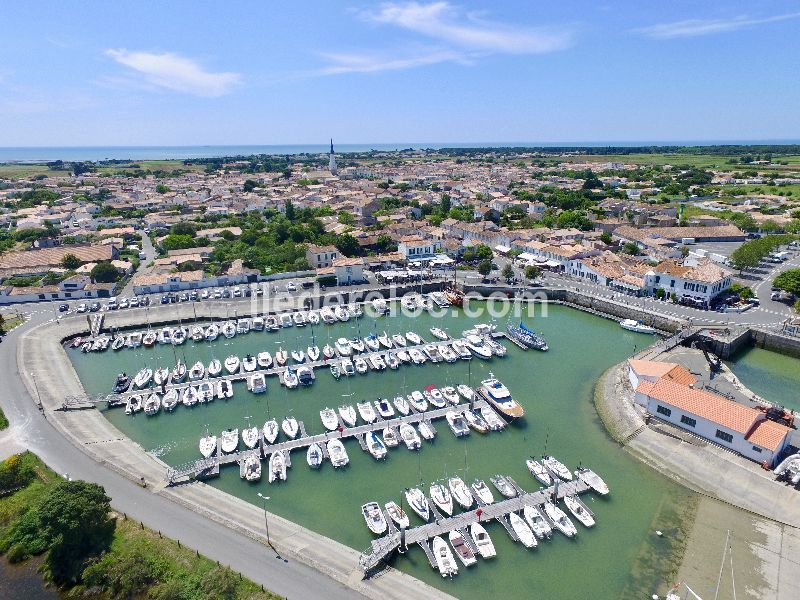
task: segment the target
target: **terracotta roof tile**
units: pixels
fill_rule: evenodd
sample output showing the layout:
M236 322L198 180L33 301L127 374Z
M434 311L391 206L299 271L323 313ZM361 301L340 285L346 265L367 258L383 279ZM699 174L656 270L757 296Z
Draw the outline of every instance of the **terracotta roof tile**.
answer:
M746 438L751 444L757 445L774 452L781 446L785 437L791 430L784 425L768 420L763 420L756 423L752 428Z

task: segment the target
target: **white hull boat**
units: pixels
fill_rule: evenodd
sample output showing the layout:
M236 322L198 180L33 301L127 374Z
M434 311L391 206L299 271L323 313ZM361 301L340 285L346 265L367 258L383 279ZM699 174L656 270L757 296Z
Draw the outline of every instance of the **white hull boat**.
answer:
M293 439L297 437L299 430L299 426L296 419L293 417L285 417L282 423L281 427L284 433L288 438Z
M234 374L238 372L240 367L240 359L236 356L232 355L227 357L224 361L224 365L229 374Z
M308 448L306 454L307 463L310 467L315 469L320 467L324 459L323 451L321 447L318 443L314 442Z
M620 326L624 329L637 333L652 334L656 333L656 330L652 327L646 325L640 321L635 320L631 319L625 319L620 322Z
M567 537L573 537L577 534L577 530L574 525L563 511L552 503L550 502L545 502L543 506L546 515L553 524L555 528Z
M448 480L448 486L453 497L460 506L464 509L470 509L474 503L474 499L467 486L460 477L453 477Z
M343 443L338 439L332 439L327 442L327 450L332 465L336 468L340 468L346 466L349 462L349 457Z
M260 480L262 470L260 458L255 454L250 454L245 460L244 468L245 474L245 479L249 482L254 482Z
M371 502L364 504L361 508L362 514L369 529L376 535L382 535L387 529L388 525L382 511L376 502Z
M477 562L475 555L471 548L467 545L466 541L460 531L456 530L451 530L448 535L450 543L456 555L465 567L469 567Z
M343 405L338 408L339 417L340 416L343 423L348 427L355 427L357 420L357 415L356 411L353 406L349 405Z
M524 519L514 512L510 512L509 517L510 523L520 542L527 548L533 548L537 546L538 542L535 536L529 527L525 522Z
M361 402L356 404L359 414L361 418L364 422L369 424L374 422L377 417L374 410L373 405L369 402Z
M562 463L552 456L548 455L544 455L542 458L542 464L551 472L560 478L566 481L572 481L573 476L569 469Z
M591 469L584 467L580 467L575 473L577 477L588 485L597 493L601 495L605 495L609 493L609 488L603 479L593 471Z
M242 440L247 448L251 449L255 448L259 441L260 433L257 427L249 427L242 430L241 434L242 436Z
M593 516L581 503L575 496L567 495L563 499L567 508L573 516L587 528L595 526L595 520Z
M431 499L438 509L442 511L445 515L450 516L453 514L453 499L447 487L439 483L432 483L429 489Z
M228 453L234 452L237 449L239 441L239 429L229 429L221 433L221 448L223 452Z
M199 445L199 449L201 454L204 458L209 458L213 455L216 450L217 446L217 437L213 435L207 435L200 439Z
M493 543L489 535L483 526L479 523L473 523L470 527L470 535L481 557L485 559L495 557L496 555L496 551Z
M553 482L552 478L547 469L545 469L543 465L534 459L526 459L526 464L532 476L534 476L541 484L549 487Z
M276 481L286 481L287 467L284 451L277 451L270 455L269 464L269 471L268 480L270 484Z
M339 425L338 418L335 411L327 407L319 412L324 427L329 431L334 431L338 429Z
M405 491L406 499L411 509L422 519L427 522L430 518L430 508L426 498L422 491L417 488L410 488Z
M420 438L415 428L410 423L401 423L399 430L400 437L409 450L416 450L420 448L421 444Z
M451 551L444 539L439 536L434 536L432 545L433 552L437 567L442 577L451 577L458 574L458 567Z
M397 503L393 501L388 501L385 505L386 512L399 528L408 528L410 523L409 517Z
M273 444L276 440L278 436L279 432L279 427L275 419L271 419L266 421L262 429L263 436L265 440L268 444Z
M523 513L526 522L536 537L540 539L550 539L552 536L552 529L542 513L537 508L530 506L524 506Z

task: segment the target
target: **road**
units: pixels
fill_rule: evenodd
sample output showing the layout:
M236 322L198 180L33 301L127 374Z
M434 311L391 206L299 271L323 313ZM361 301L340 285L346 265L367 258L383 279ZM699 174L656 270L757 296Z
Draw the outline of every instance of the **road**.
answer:
M148 273L152 270L153 266L148 266L155 260L157 253L150 238L146 233L141 232L142 248L146 256L144 259L140 259L140 265L134 275ZM129 297L134 295L133 288L133 275L129 280L124 289L117 293L118 295L124 297Z
M279 558L271 549L245 536L152 493L96 462L65 439L42 415L20 379L16 359L16 339L27 328L53 319L53 307L37 305L40 309L24 324L8 333L0 345L0 372L5 373L0 391L0 405L11 423L11 428L0 437L0 456L15 452L24 447L39 455L56 472L102 485L111 498L114 509L172 538L212 559L228 565L253 581L282 596L290 598L325 598L340 600L362 597L356 592L314 569L299 562Z

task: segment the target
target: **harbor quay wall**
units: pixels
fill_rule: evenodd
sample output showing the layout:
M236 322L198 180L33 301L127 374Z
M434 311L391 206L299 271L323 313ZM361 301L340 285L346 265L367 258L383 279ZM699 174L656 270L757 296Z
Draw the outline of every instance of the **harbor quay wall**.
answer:
M761 348L795 357L800 358L800 338L783 335L770 331L762 329L752 329L750 332L750 342L756 347Z
M17 340L17 363L27 367L18 371L32 401L39 405L44 417L72 444L100 464L167 500L172 501L265 545L264 512L261 508L200 482L169 488L164 484L169 466L123 434L97 410L61 410L67 396L85 396L85 392L60 342L64 338L85 333L88 322L79 315L59 322L44 323L22 333ZM275 514L267 513L269 517L271 542L276 551L323 573L335 581L352 589L355 595L382 600L388 598L453 598L448 595L405 573L389 568L378 578L363 581L363 574L358 567L360 552ZM124 315L124 311L114 315L118 319L140 324L143 320L135 314ZM163 531L167 535L180 540L180 531ZM215 559L235 562L235 557L211 556ZM168 306L183 315L187 307Z

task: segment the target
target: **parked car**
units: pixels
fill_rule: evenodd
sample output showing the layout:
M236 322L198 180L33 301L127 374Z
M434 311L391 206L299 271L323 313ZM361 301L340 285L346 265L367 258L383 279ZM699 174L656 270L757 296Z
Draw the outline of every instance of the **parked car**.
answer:
M302 288L307 289L312 288L314 285L314 281L310 281L308 280L301 283Z
M82 304L79 304L76 310L76 312L80 313L84 313L86 312L88 308L86 304L84 303L80 303Z
M148 296L143 296L140 300L140 305L143 306L149 306L150 302L150 297Z
M68 312L69 308L69 305L65 303L61 303L58 308L59 312Z
M294 292L298 289L297 288L296 284L292 281L291 281L286 284L287 293L288 292Z
M100 304L99 302L95 302L91 304L89 308L90 312L96 312L100 310Z
M168 295L162 295L160 299L160 303L163 304L169 304L170 300Z
M240 297L242 296L242 292L238 285L233 289L233 296L236 297Z
M210 294L208 289L204 289L201 293L201 296L200 294L201 299L208 299L210 295Z
M222 292L222 297L225 298L229 298L231 297L231 293L229 289L225 288Z

